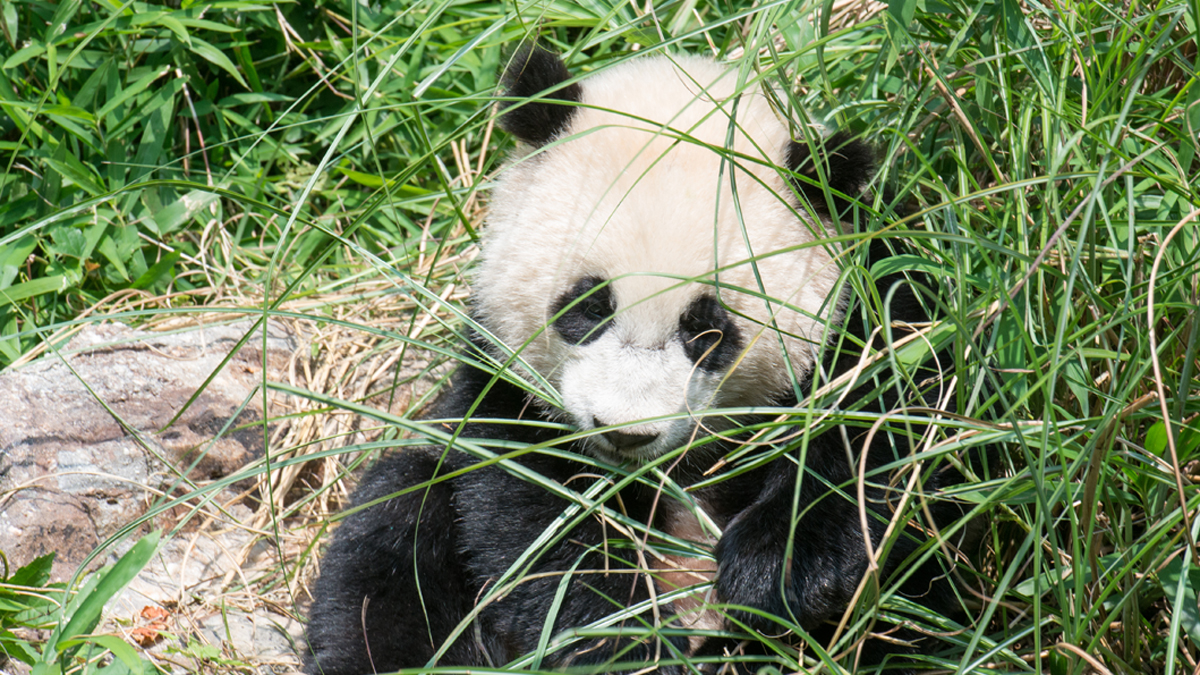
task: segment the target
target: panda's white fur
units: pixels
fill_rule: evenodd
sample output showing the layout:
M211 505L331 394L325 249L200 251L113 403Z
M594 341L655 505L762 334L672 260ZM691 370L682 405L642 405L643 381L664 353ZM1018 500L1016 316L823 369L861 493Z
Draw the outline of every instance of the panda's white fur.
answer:
M580 104L551 147L532 148L504 169L494 189L472 297L481 322L559 390L569 421L585 431L595 424L626 425L625 433L655 435L658 440L631 449L634 459L648 458L682 445L694 428L696 414L710 407L765 405L792 390L792 373L802 379L812 367L829 320L838 321L838 270L827 242L829 225L807 217L780 167L785 166L790 130L758 85L739 83L739 71L696 56L648 56L582 79ZM679 319L695 296L714 292L735 317L745 352L724 372L704 372L685 355L678 331ZM590 344L571 345L552 328L553 301L587 276L610 280L618 306L611 327ZM596 451L613 459L629 459L599 433L591 437Z

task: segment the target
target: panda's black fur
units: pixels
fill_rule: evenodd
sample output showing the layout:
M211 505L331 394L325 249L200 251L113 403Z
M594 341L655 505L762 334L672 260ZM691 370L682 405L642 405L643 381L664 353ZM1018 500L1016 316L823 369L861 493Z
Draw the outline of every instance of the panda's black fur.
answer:
M480 460L460 451L426 447L393 452L380 460L364 477L354 496L355 506L383 500L344 519L323 559L308 627L307 673L354 675L425 666L444 647L435 665L499 666L537 650L553 606L558 605L550 636L589 625L650 597L644 560L616 527L593 515L579 520L572 530L529 558L526 579L481 608L479 602L571 503L499 464L466 470ZM858 457L848 456L847 446L861 448L867 429L847 426L809 439L802 473L798 468L799 450L692 493L723 533L716 545L716 600L728 607L726 629L739 623L775 636L794 623L817 637L829 637L869 566L854 488ZM583 93L556 55L534 47L517 54L503 79L509 95L532 101L508 104L501 125L529 147L543 148L569 130ZM623 622L628 636L581 639L546 653L540 667L622 670L685 654L716 655L739 646L734 638L692 639L675 633L646 637L656 614L648 610ZM796 187L819 216L845 208L873 177L874 153L870 146L839 134L814 147L807 141L791 141L784 154ZM489 420L561 421L564 415L531 401L525 390L472 365L462 365L426 417ZM689 349L697 368L719 372L732 366L749 339L708 295L699 295L679 319L718 327L726 338ZM596 281L584 277L561 298L544 298L563 340L584 345L613 299L595 293ZM588 457L597 449L587 438L556 447L554 440L566 434L554 425L468 421L457 429L460 439L500 439L512 448L538 444ZM630 519L666 532L684 508L647 480L629 482L606 506ZM601 479L601 470L564 452L526 452L510 460L518 466L580 493ZM956 613L946 562L936 555L901 586L902 595L939 613ZM877 281L878 297L891 297L890 316L900 336L903 326L930 320L909 279L893 274ZM700 480L716 461L738 447L735 442L716 442L694 448L671 468L671 479L684 488ZM849 339L869 340L852 306L839 350L824 349L824 370L829 380L852 370L862 350ZM898 494L885 489L886 477L875 477L865 488L872 542L880 541ZM868 471L912 452L903 434L877 433L867 454ZM841 403L872 395L861 409L879 414L901 403L895 388L863 384ZM872 639L865 644L864 661L934 648L935 640L918 640L910 646ZM924 540L909 526L884 562L885 580ZM604 432L617 450L643 441L633 429ZM922 486L927 493L962 477L944 470L933 472ZM934 524L944 524L959 515L954 506L933 501ZM914 383L938 382L941 375L931 363L909 375ZM903 404L936 406L932 396L906 390ZM658 608L659 626L687 607L667 603ZM479 615L445 648L448 636L474 611ZM779 406L796 406L795 395L783 392L770 401ZM885 245L875 242L868 257L876 261L890 254ZM494 352L488 340L475 336L477 354ZM802 514L794 528L789 521L796 503ZM902 631L892 637L917 640L915 632ZM680 666L661 666L660 672L683 673ZM799 390L807 395L813 385L809 376Z

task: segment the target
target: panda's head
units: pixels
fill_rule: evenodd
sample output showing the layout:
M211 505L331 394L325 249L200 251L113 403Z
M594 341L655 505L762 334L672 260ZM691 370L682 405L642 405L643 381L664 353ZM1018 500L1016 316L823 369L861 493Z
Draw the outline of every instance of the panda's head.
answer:
M795 173L820 175L839 192L854 195L870 176L870 149L854 142L831 148L817 172L805 142L796 142L760 87L739 82L739 73L700 57L654 56L635 59L575 82L558 57L536 47L518 52L504 77L508 96L532 100L508 104L500 124L522 142L523 155L505 168L495 186L473 292L478 321L559 390L566 419L581 429L620 427L590 437L593 452L610 460L646 460L688 443L706 409L775 404L793 391L793 379L808 376L831 322L840 320L838 250L825 240L833 229L826 216L813 217L799 195L809 192L818 209L827 202L820 186L794 179Z

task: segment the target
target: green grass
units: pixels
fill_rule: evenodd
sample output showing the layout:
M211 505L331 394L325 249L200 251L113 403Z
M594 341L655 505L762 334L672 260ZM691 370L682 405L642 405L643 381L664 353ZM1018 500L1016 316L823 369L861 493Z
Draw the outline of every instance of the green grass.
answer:
M955 353L960 421L941 421L944 455L987 441L1002 448L1000 471L955 491L988 518L983 550L960 567L970 586L968 619L938 663L954 672L1195 673L1200 655L1200 570L1196 555L1200 437L1198 272L1200 265L1200 88L1197 49L1200 5L1191 1L1057 4L898 0L866 16L863 4L674 2L644 14L645 3L486 2L140 3L12 0L0 11L0 365L15 364L62 346L77 327L106 315L148 324L215 311L285 317L296 311L367 346L355 350L317 341L312 356L329 377L307 394L313 409L372 410L386 441L411 424L388 417L387 404L349 391L329 364L392 353L409 334L417 345L453 352L472 245L487 203L486 183L512 143L492 126L498 72L515 44L535 31L577 71L595 71L635 51L681 50L711 54L770 73L793 118L862 131L884 150L882 183L906 197L909 216L864 218L861 236L906 237L950 288L940 340ZM316 430L271 447L273 456L312 440L334 449L349 442ZM295 500L278 521L291 527L320 496ZM777 667L797 670L798 655L783 647ZM903 610L884 587L883 613ZM838 655L861 634L861 622L833 652ZM854 621L877 611L865 601ZM947 630L937 617L916 618ZM325 464L326 485L338 475Z

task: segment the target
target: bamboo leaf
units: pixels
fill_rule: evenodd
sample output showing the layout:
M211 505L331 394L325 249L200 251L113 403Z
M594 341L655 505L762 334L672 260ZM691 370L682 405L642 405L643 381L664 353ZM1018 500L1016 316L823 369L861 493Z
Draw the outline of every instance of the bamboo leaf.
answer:
M55 39L66 31L67 24L72 20L82 4L82 0L64 0L58 4L55 12L47 27L43 38L46 43L52 44Z
M1185 632L1193 644L1200 644L1200 600L1197 595L1197 589L1200 589L1200 567L1191 562L1191 556L1186 554L1173 558L1158 575L1164 593ZM1188 562L1186 574L1184 570L1184 561Z
M142 675L145 671L145 663L134 648L122 639L114 635L92 635L84 637L60 641L59 646L60 652L82 644L91 643L106 649L116 656L129 672L135 675Z
M192 190L182 196L177 200L159 212L154 214L153 218L158 227L159 233L166 234L179 229L184 223L202 210L218 201L218 195L212 192L201 190Z
M46 47L43 43L35 41L31 44L18 50L4 61L3 69L12 69L24 63L30 59L40 56L46 51ZM10 6L6 3L6 7Z
M144 75L131 85L124 88L114 97L110 98L95 114L95 118L103 118L123 103L143 92L156 80L169 72L171 67L167 66Z
M229 73L240 84L247 89L249 88L234 64L225 54L209 43L199 38L192 38L191 51Z
M10 286L4 289L0 289L0 307L44 294L63 291L68 287L67 277L63 275L43 277Z
M103 608L106 603L129 584L156 552L162 531L155 531L140 540L107 571L74 612L70 619L59 633L53 648L61 653L64 649L64 644L73 639L92 631L98 622Z

